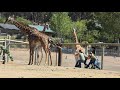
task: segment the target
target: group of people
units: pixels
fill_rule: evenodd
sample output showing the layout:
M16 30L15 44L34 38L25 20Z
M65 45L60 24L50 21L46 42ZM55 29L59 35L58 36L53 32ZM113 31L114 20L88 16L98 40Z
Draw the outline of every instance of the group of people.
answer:
M84 63L84 67L86 68L90 68L91 65L91 68L95 69L96 68L100 69L100 63L99 63L97 58L95 56L93 52L91 52L87 55L82 52L82 50L79 50L79 51L75 53L75 55L79 55L79 61L78 59L75 65L75 67L77 67L81 68L81 63ZM87 60L90 60L88 64L87 65Z

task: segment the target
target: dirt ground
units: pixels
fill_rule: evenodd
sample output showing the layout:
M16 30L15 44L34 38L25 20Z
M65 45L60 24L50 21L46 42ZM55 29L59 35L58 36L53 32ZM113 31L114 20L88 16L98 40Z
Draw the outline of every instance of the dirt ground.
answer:
M115 58L111 56L105 56L104 59L104 64L103 62L104 67L103 70L91 69L85 69L84 67L80 68L76 68L74 67L75 63L75 60L73 54L63 54L62 61L62 66L56 66L56 53L52 52L53 65L51 66L43 65L45 64L44 57L41 64L42 65L27 65L29 60L29 50L27 49L11 49L11 53L14 59L14 61L10 61L5 64L0 63L0 78L120 78L120 57L117 57ZM100 58L99 56L98 58Z

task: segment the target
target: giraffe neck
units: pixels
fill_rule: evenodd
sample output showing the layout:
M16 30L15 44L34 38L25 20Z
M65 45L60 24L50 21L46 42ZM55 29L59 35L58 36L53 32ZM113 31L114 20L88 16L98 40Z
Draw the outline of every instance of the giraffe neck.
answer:
M16 21L17 20L13 20L12 23L23 32L27 34L30 34L28 33L32 32L32 28L28 26Z
M76 43L80 43L78 41L78 39L75 29L73 33L75 43ZM78 49L82 48L81 45L77 45L77 44L75 46L76 50L80 50Z
M79 43L78 40L78 39L75 29L73 33L75 43Z
M15 20L11 22L22 31L26 33L26 34L31 35L31 33L36 37L34 38L38 37L36 38L41 40L41 43L46 44L47 40L48 40L49 36L41 32L40 32L36 29L23 24L23 23L18 22ZM30 37L31 39L31 36L29 36L28 40ZM33 35L32 37L33 38Z
M83 53L85 53L85 49L80 45L78 45L76 44L75 47L76 51L82 50ZM80 43L78 41L77 35L75 30L74 28L74 33L73 34L75 43Z

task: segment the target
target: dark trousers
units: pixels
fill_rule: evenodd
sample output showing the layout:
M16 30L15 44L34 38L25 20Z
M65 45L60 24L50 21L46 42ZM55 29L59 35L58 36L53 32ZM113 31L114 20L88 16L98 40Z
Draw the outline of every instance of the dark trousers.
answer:
M84 65L88 65L86 63L87 59L85 59L84 64Z
M93 69L94 67L95 69L95 67L99 69L101 68L99 66L95 64L95 60L90 60L89 64L85 67L88 68L91 64Z
M85 65L85 61L81 60L78 60L76 63L75 67L77 67L81 68L81 63L84 63Z

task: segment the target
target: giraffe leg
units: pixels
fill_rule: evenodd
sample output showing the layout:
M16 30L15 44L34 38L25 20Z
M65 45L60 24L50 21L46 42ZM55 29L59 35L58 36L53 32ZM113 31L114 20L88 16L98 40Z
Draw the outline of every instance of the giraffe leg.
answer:
M48 54L46 47L44 46L43 48L45 52L46 57L45 58L45 66L47 64Z
M50 55L51 67L52 65L51 53Z
M39 65L39 48L37 48L37 57L36 55L37 61L37 65Z
M45 64L46 66L48 62L47 63L48 57L48 53L46 52Z
M35 50L35 60L34 64L37 65L38 65L38 61L39 55L38 46Z
M39 52L37 48L37 56L36 54L37 62L37 66L39 62L38 63L39 56Z
M51 55L51 51L49 49L49 53L51 64L50 64L52 67L52 62Z
M29 59L29 61L28 65L32 64L31 63L31 61L32 51L30 47Z
M35 54L34 65L36 65L37 61L37 47L34 52Z
M40 65L43 57L42 47L40 47L41 57L40 61L38 61L38 65Z
M49 65L49 51L48 53L48 67Z
M32 55L31 66L33 64L34 52L33 48L32 50Z

